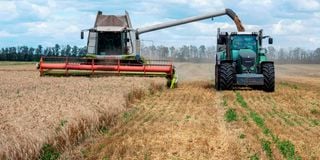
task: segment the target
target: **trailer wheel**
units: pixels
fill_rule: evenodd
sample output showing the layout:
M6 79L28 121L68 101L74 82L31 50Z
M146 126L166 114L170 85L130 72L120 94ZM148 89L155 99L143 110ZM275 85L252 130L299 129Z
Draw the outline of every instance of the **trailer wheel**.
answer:
M264 81L263 90L267 92L274 92L275 88L275 79L274 64L270 63L266 63L262 65L262 73L264 77Z
M220 90L229 90L233 89L234 75L234 69L232 65L233 64L228 63L224 63L220 65L219 70L219 84Z
M219 82L220 84L219 80L220 76L219 78L219 67L216 63L215 68L215 88L216 90L220 90L220 89Z

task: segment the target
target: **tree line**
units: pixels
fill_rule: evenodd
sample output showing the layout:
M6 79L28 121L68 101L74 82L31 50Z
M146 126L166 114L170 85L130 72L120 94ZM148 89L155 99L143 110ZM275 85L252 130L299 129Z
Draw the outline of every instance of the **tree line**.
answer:
M76 56L74 57L80 56L84 56L86 53L86 47L71 46L69 45L64 46L62 45L56 44L55 46L51 47L43 47L42 45L38 45L37 47L20 46L16 47L7 47L1 48L0 53L0 61L39 61L41 56L58 56L56 57L63 56Z
M200 45L199 47L192 45L189 46L185 45L178 47L171 46L171 47L161 45L159 46L150 46L142 47L141 52L143 56L152 59L160 59L167 58L175 60L173 61L184 62L213 62L216 52L215 47L213 46L207 47L203 45Z
M286 49L284 48L276 49L273 47L268 47L268 57L273 60L277 63L284 64L297 64L295 63L304 64L320 64L320 48L318 48L314 50L307 50L299 47Z
M170 47L161 45L157 46L154 45L150 46L141 46L141 55L149 59L172 59L179 62L206 62L213 63L216 55L216 48L213 46L206 47L208 46L200 45L199 47L192 45L184 45L180 47L176 47L172 46ZM61 45L57 44L52 47L43 47L41 44L36 47L21 46L15 47L5 47L0 49L0 61L39 61L41 56L67 56L80 57L85 56L86 52L86 47L82 47L67 45ZM313 50L307 50L299 47L286 49L284 48L277 49L273 47L267 47L267 57L273 60L277 63L290 64L290 63L313 64L320 64L320 48Z

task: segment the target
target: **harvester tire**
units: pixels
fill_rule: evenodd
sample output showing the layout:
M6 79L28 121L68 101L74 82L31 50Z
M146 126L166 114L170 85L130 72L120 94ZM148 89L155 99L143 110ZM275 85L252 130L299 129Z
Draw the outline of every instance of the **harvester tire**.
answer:
M169 88L171 87L171 80L167 80L167 84L166 82L167 88Z
M219 82L220 84L219 79L219 67L216 63L215 68L215 88L216 90L220 90L220 87Z
M224 63L220 65L219 70L219 81L218 79L219 83L219 90L231 90L233 89L234 75L234 69L232 65L233 64L228 63Z
M262 65L262 73L264 77L264 81L263 90L267 92L274 92L275 88L275 79L274 64L270 63L267 63Z

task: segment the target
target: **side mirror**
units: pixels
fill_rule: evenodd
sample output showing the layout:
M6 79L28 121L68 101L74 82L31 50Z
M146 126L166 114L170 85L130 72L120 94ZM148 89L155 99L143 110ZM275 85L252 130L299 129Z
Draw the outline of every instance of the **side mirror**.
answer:
M273 38L269 38L268 41L269 44L273 44Z
M84 33L85 32L81 31L81 39L84 39Z
M125 40L128 42L130 42L130 39L128 38Z

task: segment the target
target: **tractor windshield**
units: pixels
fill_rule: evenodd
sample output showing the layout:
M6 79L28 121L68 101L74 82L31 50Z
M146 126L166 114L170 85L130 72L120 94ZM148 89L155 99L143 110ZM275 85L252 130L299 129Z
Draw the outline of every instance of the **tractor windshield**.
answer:
M232 39L231 48L234 50L246 49L250 49L254 51L258 50L257 49L257 43L256 36L250 35L235 35L237 36L233 36Z

